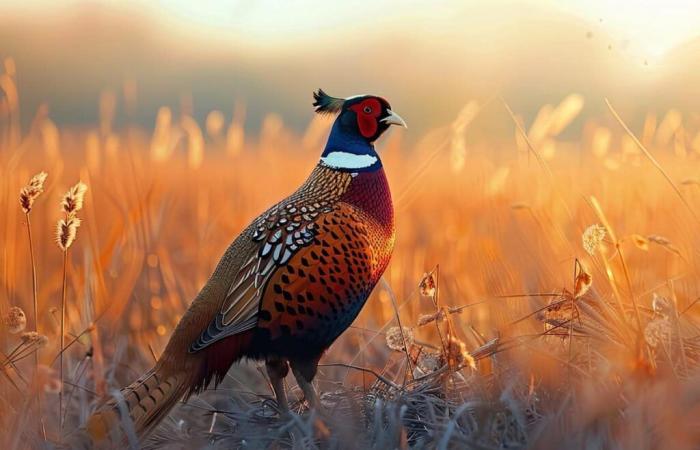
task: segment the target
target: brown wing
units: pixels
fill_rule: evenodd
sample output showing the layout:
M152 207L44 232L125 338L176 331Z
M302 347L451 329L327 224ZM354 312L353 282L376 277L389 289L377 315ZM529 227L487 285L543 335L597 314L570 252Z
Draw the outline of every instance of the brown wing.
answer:
M264 292L260 309L258 327L268 330L270 339L291 336L299 338L303 341L323 347L327 346L350 325L365 302L376 281L373 275L377 266L377 256L372 249L368 218L352 207L340 202L333 211L320 217L316 222L317 233L311 246L306 246L294 255L286 265L273 273Z
M311 244L318 231L316 221L325 214L330 212L338 198L344 191L349 182L349 175L333 173L324 168L317 168L299 191L263 214L252 224L249 238L257 244L248 255L240 255L242 263L233 280L220 310L204 332L190 345L190 352L196 352L226 337L254 328L258 320L258 313L263 290L272 274L279 268L284 266L299 250Z

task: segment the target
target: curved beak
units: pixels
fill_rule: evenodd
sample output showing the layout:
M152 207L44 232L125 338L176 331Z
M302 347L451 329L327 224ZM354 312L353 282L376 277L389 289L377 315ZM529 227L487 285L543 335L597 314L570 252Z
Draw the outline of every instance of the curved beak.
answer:
M407 128L407 125L403 118L401 118L398 114L394 112L390 109L386 109L389 115L380 120L380 121L389 125L398 125Z

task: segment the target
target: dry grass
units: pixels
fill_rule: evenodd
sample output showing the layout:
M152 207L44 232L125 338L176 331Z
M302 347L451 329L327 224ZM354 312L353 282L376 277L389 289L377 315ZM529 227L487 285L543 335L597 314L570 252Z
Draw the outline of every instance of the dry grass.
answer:
M391 265L357 321L326 354L318 379L324 408L318 415L305 413L283 422L275 416L271 390L254 362L234 367L221 387L176 408L148 444L178 448L285 447L362 448L418 447L459 448L697 448L700 443L700 354L698 250L700 237L694 215L700 210L697 167L700 156L700 121L694 116L677 119L677 113L649 117L634 139L609 115L585 124L577 140L558 137L584 106L582 97L573 96L524 120L494 101L482 106L470 101L453 123L430 132L408 147L397 132L379 144L397 205L397 246ZM219 113L212 113L203 132L193 118L160 110L154 132L132 127L113 129L115 100L102 105L103 116L93 130L60 130L42 110L24 135L16 128L17 95L0 94L0 312L7 323L0 331L3 360L0 381L0 420L5 448L35 447L60 441L59 395L62 391L66 433L83 420L101 396L136 378L157 357L183 310L207 278L225 247L255 215L299 184L317 160L329 122L317 117L301 135L288 130L277 115L268 115L258 136L245 135L240 110L230 126ZM62 193L79 178L89 187L81 214L80 236L65 253L52 241ZM502 123L514 133L477 142L468 137L481 108L500 110ZM31 209L32 257L19 192L33 174L48 172L44 190ZM65 295L64 384L59 383L62 291ZM33 266L37 276L37 331L34 327ZM17 323L15 306L28 312L23 324ZM583 239L584 231L596 223L596 235ZM301 398L293 383L291 398Z

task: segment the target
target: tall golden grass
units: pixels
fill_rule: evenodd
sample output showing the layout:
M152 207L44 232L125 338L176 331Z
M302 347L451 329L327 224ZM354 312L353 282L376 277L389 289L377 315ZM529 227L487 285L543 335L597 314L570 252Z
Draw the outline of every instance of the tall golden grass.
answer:
M396 203L397 245L390 267L352 328L330 349L323 362L343 364L324 368L319 379L323 387L342 380L351 385L368 386L376 374L398 380L411 360L403 328L396 352L375 336L396 325L409 329L411 340L435 347L454 338L465 357L494 338L503 350L459 367L468 376L509 378L499 365L503 353L524 375L526 391L539 393L542 404L555 392L568 391L571 399L556 406L578 408L569 420L583 429L608 419L616 443L631 448L646 423L657 427L659 448L692 448L700 437L687 416L699 406L695 400L680 404L671 397L699 389L697 356L690 349L697 344L700 289L698 269L700 194L700 119L674 111L649 113L641 130L623 128L624 119L611 113L585 122L575 138L561 138L587 104L605 102L571 94L558 105L544 105L535 117L522 117L503 102L467 102L454 121L418 137L393 132L378 144ZM208 277L226 246L259 212L296 188L315 165L331 122L314 116L303 133L292 131L277 114L269 113L257 135L246 133L245 105L237 104L230 121L225 112L212 111L202 125L186 110L159 109L152 129L113 126L124 98L103 94L94 128L62 130L53 123L46 107L40 108L30 128L21 132L14 62L6 59L0 83L0 313L6 321L0 332L3 362L0 383L0 426L9 448L27 446L27 435L59 442L58 395L63 391L71 428L82 419L96 399L137 376L160 353L184 309ZM79 178L89 188L81 215L80 236L66 253L56 247L53 235L63 193ZM484 108L495 109L513 134L476 141L467 138ZM19 203L20 191L32 174L48 172L44 191L31 208L31 249L27 234L28 216ZM241 372L248 389L268 395L266 386L243 369L232 369ZM32 317L20 330L10 327L15 306ZM424 275L435 276L439 264L439 304ZM606 339L591 333L590 317L599 317ZM450 317L448 335L427 324L443 320ZM585 249L583 233L595 224L599 237L587 236ZM65 356L62 385L58 373L58 355ZM529 443L546 445L548 438L537 435ZM36 275L36 322L34 316L33 271ZM29 412L42 414L40 431ZM605 405L601 391L618 399ZM37 353L37 366L24 357ZM14 331L39 332L20 337Z

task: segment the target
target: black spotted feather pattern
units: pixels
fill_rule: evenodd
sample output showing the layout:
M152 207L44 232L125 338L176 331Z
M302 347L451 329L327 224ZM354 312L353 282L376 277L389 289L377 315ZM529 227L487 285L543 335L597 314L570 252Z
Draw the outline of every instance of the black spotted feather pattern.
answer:
M247 256L236 275L219 312L200 337L191 344L189 352L197 352L222 339L255 328L258 322L258 314L264 290L270 277L281 267L285 266L294 255L304 248L312 244L318 232L317 220L332 211L334 206L346 190L352 178L350 174L338 172L324 167L318 167L304 185L294 194L273 207L256 219L249 229L246 237L255 242L254 250Z

